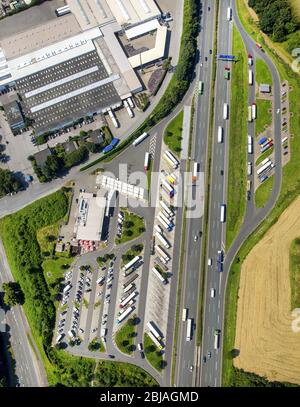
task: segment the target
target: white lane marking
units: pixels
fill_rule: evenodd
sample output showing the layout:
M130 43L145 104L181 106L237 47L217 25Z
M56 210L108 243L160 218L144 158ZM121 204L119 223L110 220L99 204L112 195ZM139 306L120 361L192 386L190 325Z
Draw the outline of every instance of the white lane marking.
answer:
M218 325L220 321L220 314L218 314L218 320L217 318L218 321Z
M219 298L218 305L218 309L220 309L220 304L221 306L220 301L220 300Z

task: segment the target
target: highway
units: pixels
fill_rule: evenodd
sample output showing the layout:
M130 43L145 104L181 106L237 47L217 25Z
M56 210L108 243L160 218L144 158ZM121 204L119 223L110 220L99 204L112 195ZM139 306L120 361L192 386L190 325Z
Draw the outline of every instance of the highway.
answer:
M281 115L274 112L280 108L280 83L278 74L273 64L267 55L256 48L255 43L244 30L238 18L235 5L233 1L233 19L243 39L248 53L252 54L254 58L258 57L263 59L267 64L271 71L273 79L273 92L275 96L273 109L274 119L275 173L274 187L270 198L266 205L260 209L255 208L253 195L247 206L246 212L243 224L237 237L226 254L222 274L215 271L216 251L225 247L225 227L222 228L222 240L216 240L220 233L216 234L216 230L220 230L220 211L214 211L214 205L217 206L218 202L212 198L210 206L209 236L210 246L208 250L208 257L213 257L213 265L212 270L207 270L207 277L205 293L205 304L203 338L202 357L207 355L209 350L212 354L212 357L202 364L200 380L200 385L203 387L221 386L222 358L222 349L224 326L225 295L229 271L235 256L243 243L259 224L268 215L275 204L281 187L281 135L280 131L281 121ZM214 337L213 332L214 328L221 329L220 346L216 352L214 349ZM249 91L249 102L254 100L254 88ZM216 297L212 300L210 293L212 287L216 288ZM254 135L254 128L251 124L248 129L250 135ZM223 202L226 202L226 189L223 189ZM216 119L220 112L220 107L216 111ZM229 4L225 1L221 3L223 7ZM220 52L224 51L220 42ZM248 159L253 161L253 157L248 155ZM227 169L228 164L225 159L224 163ZM212 181L213 187L216 181Z
M6 320L7 332L10 336L9 340L12 347L16 363L15 372L21 387L43 387L47 386L47 380L45 371L37 348L32 337L24 312L21 306L15 306L7 311L5 316ZM0 287L4 282L12 281L12 277L10 271L7 261L5 252L1 240L0 241ZM31 338L31 342L35 348L34 352L29 341L29 337Z
M175 379L176 386L192 387L195 383L196 371L195 367L197 350L196 337L196 325L198 313L199 286L200 280L200 264L202 249L202 237L199 236L199 232L203 230L203 216L200 217L187 219L186 224L185 260L182 281L182 296L181 300L179 334L177 353L177 361ZM201 19L201 31L199 37L200 64L198 66L196 89L197 94L196 99L196 104L195 117L191 158L199 164L199 168L201 172L205 172L207 165L207 155L210 109L210 98L211 100L210 88L213 64L210 52L213 48L215 20L215 13L216 5L214 1L203 1L203 13ZM186 341L187 323L181 321L181 312L182 308L188 308L188 317L193 319L194 323L193 336L191 341ZM198 95L198 85L200 79L204 84L204 95ZM196 234L198 239L194 241ZM191 366L194 368L190 371Z

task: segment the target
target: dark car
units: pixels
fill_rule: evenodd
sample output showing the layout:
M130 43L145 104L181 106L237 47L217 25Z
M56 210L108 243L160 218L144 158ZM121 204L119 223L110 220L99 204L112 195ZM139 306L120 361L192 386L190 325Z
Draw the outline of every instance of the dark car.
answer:
M205 57L205 61L209 60L207 59L209 58Z
M116 356L110 354L108 355L110 359L111 358L114 359L115 357Z
M210 49L209 53L212 54L212 50Z

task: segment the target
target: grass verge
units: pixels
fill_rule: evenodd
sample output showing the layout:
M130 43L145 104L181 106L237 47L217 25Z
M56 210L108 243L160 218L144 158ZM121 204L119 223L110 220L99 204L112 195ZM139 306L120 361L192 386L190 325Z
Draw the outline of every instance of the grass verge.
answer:
M271 195L273 187L274 179L273 175L267 179L256 189L255 194L255 204L257 208L259 208L264 207L264 206L268 201Z
M271 73L268 66L267 65L262 59L257 59L255 63L255 68L256 82L258 85L263 84L267 84L272 85L273 83L273 81Z
M269 110L272 108L272 104L270 100L266 100L258 99L256 100L257 110L257 117L255 121L255 131L257 135L264 132L266 127L267 126L271 125L272 121L272 114Z
M266 158L273 153L274 149L274 147L272 147L270 148L259 156L256 161L255 165L257 166L258 165Z
M145 224L144 219L135 214L124 209L124 213L125 217L123 224L121 238L116 238L115 240L116 244L122 244L134 239L135 239L141 235L145 230Z
M164 361L162 352L155 345L149 336L145 332L144 337L144 349L145 355L148 361L156 370L160 372L163 370L164 366Z
M120 351L126 354L130 355L134 352L135 348L134 341L135 341L136 331L136 327L135 322L136 316L134 316L128 320L116 333L115 340L116 340L116 344Z
M300 307L300 238L293 239L290 249L290 263L289 261L290 268L291 290L291 310L293 310Z
M176 117L169 123L165 130L164 137L164 142L173 153L179 158L180 158L181 145L182 136L183 116L183 111L180 111Z
M246 159L247 115L248 78L247 65L247 54L241 37L235 25L233 31L233 54L237 56L237 61L232 68L230 128L229 137L229 157L228 180L228 188L226 240L226 248L230 246L237 234L242 223L245 211L246 179Z

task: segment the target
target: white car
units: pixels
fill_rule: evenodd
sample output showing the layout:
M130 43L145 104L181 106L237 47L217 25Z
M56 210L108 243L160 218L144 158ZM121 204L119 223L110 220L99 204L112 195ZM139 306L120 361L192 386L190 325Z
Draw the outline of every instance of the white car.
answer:
M211 288L211 298L214 298L215 296L216 290L213 288Z
M198 240L198 236L196 234L194 237L194 242L196 242Z
M189 368L189 371L192 372L194 368L192 364Z
M280 112L280 109L277 109L277 114L281 113Z
M84 333L84 331L81 327L79 330L80 333Z
M208 258L208 266L211 266L212 264L212 259L210 258Z

